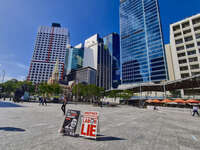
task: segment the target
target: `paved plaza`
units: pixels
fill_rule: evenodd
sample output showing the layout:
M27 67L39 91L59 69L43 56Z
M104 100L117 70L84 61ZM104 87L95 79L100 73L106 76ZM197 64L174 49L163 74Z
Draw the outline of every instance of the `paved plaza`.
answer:
M73 137L63 136L57 133L63 122L64 117L60 109L61 104L50 104L47 106L40 106L36 103L22 103L15 105L11 103L5 103L0 100L0 150L200 150L200 117L192 117L190 111L170 110L156 111L144 109L140 109L129 106L109 107L100 108L89 105L68 104L66 109L72 109L84 111L96 111L100 112L100 137L97 141L83 138L81 137Z

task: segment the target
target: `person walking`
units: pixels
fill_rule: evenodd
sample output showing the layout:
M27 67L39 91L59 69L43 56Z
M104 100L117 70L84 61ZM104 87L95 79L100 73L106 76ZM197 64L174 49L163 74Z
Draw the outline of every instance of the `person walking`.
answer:
M195 116L196 113L199 117L198 109L198 106L193 106L193 112L192 116Z
M66 110L67 98L68 97L64 96L63 103L61 107L62 112L63 110L63 115L65 115Z
M47 107L47 97L44 97L43 102L43 106L45 104Z
M39 105L43 104L42 103L42 99L43 98L39 97Z

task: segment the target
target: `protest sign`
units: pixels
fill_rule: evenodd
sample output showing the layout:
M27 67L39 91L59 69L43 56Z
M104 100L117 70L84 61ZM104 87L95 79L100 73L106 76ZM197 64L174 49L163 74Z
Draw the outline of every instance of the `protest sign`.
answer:
M78 124L80 113L80 111L74 110L68 110L63 124L63 134L66 135L75 136L76 130Z
M85 112L83 116L81 125L80 136L82 136L90 138L94 138L96 139L99 126L98 127L99 123L99 116L98 112Z

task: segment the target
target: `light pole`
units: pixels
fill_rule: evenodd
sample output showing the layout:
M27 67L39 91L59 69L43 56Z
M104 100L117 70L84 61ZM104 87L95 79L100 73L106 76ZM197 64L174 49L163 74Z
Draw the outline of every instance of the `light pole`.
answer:
M142 98L142 87L140 82L140 98L139 103L139 107L140 109L140 105Z
M77 93L76 100L78 103L78 83L79 85L78 81L79 83L78 79L76 79L77 85Z
M166 80L164 80L163 85L164 95L164 99L166 99Z

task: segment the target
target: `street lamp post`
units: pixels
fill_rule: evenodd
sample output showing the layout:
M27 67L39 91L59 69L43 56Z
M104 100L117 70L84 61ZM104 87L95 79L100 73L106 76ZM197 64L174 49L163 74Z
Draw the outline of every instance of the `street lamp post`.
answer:
M164 80L163 85L164 95L164 99L166 99L166 80Z
M140 82L140 98L139 103L139 107L140 109L140 105L142 98L142 87Z

